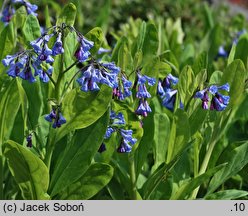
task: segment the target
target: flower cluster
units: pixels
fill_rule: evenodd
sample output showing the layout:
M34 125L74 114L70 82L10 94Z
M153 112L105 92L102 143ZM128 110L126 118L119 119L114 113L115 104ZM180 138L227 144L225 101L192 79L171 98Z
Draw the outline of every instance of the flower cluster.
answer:
M137 87L136 98L140 99L139 100L139 105L135 112L137 115L141 115L141 116L145 117L152 111L147 101L147 99L151 97L150 93L148 92L145 83L146 85L146 81L147 82L149 86L153 86L156 82L156 79L145 75L141 75L140 73L137 73L138 79L137 83Z
M79 46L75 53L74 54L74 55L79 62L83 62L87 60L89 58L90 54L89 50L94 46L94 43L91 41L87 40L84 36L77 32L78 39L79 45Z
M36 80L33 75L32 72L30 65L30 64L34 63L32 58L28 52L23 52L18 54L12 55L7 55L5 59L2 60L2 62L5 67L9 67L8 71L7 69L7 74L12 77L15 78L15 77L19 77L32 83L36 81Z
M97 91L100 89L98 85L98 83L105 84L114 89L118 86L118 73L120 72L120 68L118 67L113 63L103 63L91 62L89 66L88 66L86 70L82 71L82 76L76 80L81 85L81 90L85 92L92 91Z
M54 62L53 56L55 56L63 53L64 51L62 40L62 33L60 28L58 31L54 31L53 33L49 34L46 33L37 39L29 43L33 49L24 51L20 53L12 55L7 55L5 59L1 60L5 67L10 67L7 72L8 75L14 77L19 77L26 80L29 80L31 83L37 80L33 77L38 75L40 77L41 81L45 83L49 81L53 71L52 63ZM56 36L56 40L51 50L48 46L48 41L54 36ZM35 74L31 73L33 68L34 73Z
M117 87L113 89L113 97L115 97L120 100L124 100L127 96L128 97L132 95L131 86L132 88L132 82L130 81L122 74L120 79L119 80L118 85Z
M33 14L31 15L37 16L37 13L34 12L36 12L38 8L37 5L32 4L25 0L12 0L11 3L7 4L5 8L3 10L1 17L1 21L7 24L11 19L15 12L15 10L12 4L16 4L25 6L26 9L28 14Z
M195 97L196 98L200 98L202 101L202 107L203 109L207 109L221 111L225 110L229 102L230 98L230 97L226 95L222 95L219 91L219 90L223 90L229 92L230 88L228 83L225 84L221 86L212 85L209 87L203 90L196 92ZM210 104L210 108L209 105L210 98L209 97L209 92L211 96L212 95L211 103Z
M131 152L132 148L132 144L133 146L137 141L138 140L132 137L133 131L129 129L130 130L127 130L119 127L126 125L123 113L121 113L121 112L117 114L113 111L111 111L110 118L110 125L109 125L105 134L104 139L109 139L114 132L118 132L121 136L121 142L117 149L117 152L122 153L126 153ZM102 152L106 150L106 145L103 143L102 143L98 151L101 153Z
M51 112L49 114L45 115L45 120L50 121L48 122L53 122L52 128L53 126L53 128L57 128L61 127L61 125L66 123L66 120L62 115L59 107L53 107Z
M176 99L176 95L178 91L179 90L175 89L174 88L178 82L178 78L170 74L169 74L162 80L164 81L159 80L157 90L158 94L162 100L162 105L168 109L172 111L174 110L175 101ZM180 101L180 108L183 108L183 105Z

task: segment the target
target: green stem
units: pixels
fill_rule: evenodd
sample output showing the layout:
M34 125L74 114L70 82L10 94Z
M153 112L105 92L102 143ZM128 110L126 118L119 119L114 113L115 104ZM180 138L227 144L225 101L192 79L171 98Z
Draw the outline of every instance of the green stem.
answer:
M3 166L2 153L0 156L0 200L3 200L4 199L3 194Z
M53 151L55 147L55 138L56 134L54 130L52 129L50 132L47 144L47 148L45 157L44 161L48 168L49 170L50 168L50 167ZM60 101L60 93L61 83L64 73L63 74L64 60L64 54L62 54L61 57L61 62L59 71L61 71L58 76L57 80L55 84L55 88L54 93L56 101ZM62 32L62 42L64 45L64 36Z
M138 194L136 186L136 174L135 169L134 156L132 155L130 155L129 160L130 177L131 183L131 187L132 197L130 197L134 200L138 200Z
M52 77L49 73L46 72L48 71L43 70L49 78L53 84L55 88L56 84L56 83Z
M206 172L209 162L210 159L214 148L215 147L216 141L212 141L210 144L205 156L200 169L198 175L198 176L201 175ZM191 199L195 199L196 198L199 191L200 186L199 188L198 186L198 188L196 188L193 192L191 196Z
M63 91L62 95L61 96L60 103L61 103L65 95L71 84L75 78L80 72L84 71L85 68L89 66L87 65L85 66L76 72L71 79L64 90Z
M61 73L64 74L69 71L69 70L75 66L80 62L78 60L76 61Z
M50 130L51 134L49 135L47 145L48 143L45 157L44 162L48 168L49 170L50 168L51 162L53 151L55 146L55 142L53 141L55 141L54 136L55 138L53 131L54 130Z

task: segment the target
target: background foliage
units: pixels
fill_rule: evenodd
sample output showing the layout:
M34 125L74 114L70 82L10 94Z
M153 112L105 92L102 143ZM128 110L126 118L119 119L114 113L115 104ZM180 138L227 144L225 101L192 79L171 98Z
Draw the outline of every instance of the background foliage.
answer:
M204 1L182 0L177 1L169 0L150 1L132 0L123 1L119 0L83 1L78 0L64 1L41 0L43 1L29 1L38 5L38 17L28 15L22 7L18 9L8 25L0 24L0 60L7 55L16 53L20 47L29 47L29 42L41 35L40 28L48 28L56 24L66 23L73 26L96 44L95 48L91 50L94 57L115 62L134 84L136 71L141 68L141 73L161 80L170 73L180 78L177 87L179 95L173 112L163 107L156 91L158 84L148 89L152 96L148 101L153 111L147 117L142 119L133 114L139 101L133 97L124 101L113 100L111 89L103 84L99 92L82 92L75 81L63 99L62 112L68 123L55 131L44 119L44 115L50 112L50 105L46 99L54 97L52 85L39 82L33 84L7 76L5 67L0 63L0 126L1 188L0 199L192 199L248 199L248 140L247 125L248 119L247 68L247 57L248 35L245 31L240 37L238 32L245 30L247 26L245 18L239 14L232 17L228 15L228 7L213 8ZM133 129L133 134L137 141L130 153L120 154L115 151L121 138L115 135L106 141L107 151L100 154L98 150L103 140L109 121L109 111L111 106L117 112L123 112L129 129ZM212 84L222 85L228 82L230 86L230 102L226 110L221 112L201 109L201 100L194 98L195 93ZM64 42L65 49L64 60L57 56L54 63L55 76L59 77L60 67L65 69L75 61L71 54L76 48L75 35L69 32ZM26 137L31 130L33 134L33 148L26 148ZM64 86L77 70L73 67L62 82ZM218 55L220 45L224 47L229 56L225 57ZM101 46L112 51L98 56L97 51ZM179 110L179 100L184 104L184 108Z

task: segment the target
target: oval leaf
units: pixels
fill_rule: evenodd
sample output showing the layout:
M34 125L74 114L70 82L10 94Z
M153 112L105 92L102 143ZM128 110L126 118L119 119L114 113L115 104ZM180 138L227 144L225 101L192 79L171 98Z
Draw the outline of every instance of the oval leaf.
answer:
M59 129L56 137L57 141L61 139L64 135L76 129L81 129L87 127L92 124L103 115L106 111L109 105L110 101L112 97L112 89L106 86L102 86L100 91L96 92L91 92L85 93L78 89L74 89L67 94L63 101L63 109L62 113L67 121L67 124Z
M67 200L84 200L88 199L92 197L96 194L105 186L109 183L113 176L114 171L113 167L107 164L101 163L94 163L96 164L92 164L82 177L75 183L73 184L64 191L61 195L60 199Z
M76 132L74 143L70 145L59 159L57 164L55 167L54 174L52 175L50 188L52 192L51 193L51 197L63 190L72 183L76 181L83 175L90 165L93 158L100 146L102 142L107 128L108 120L109 116L107 111L104 116L103 116L96 122L91 126L84 129Z
M46 193L48 188L49 182L49 173L47 168L43 162L35 155L27 149L19 144L13 141L9 140L4 146L4 155L7 159L10 170L20 188L22 193L22 197L25 199L33 199L31 200L40 199L49 199L49 197Z

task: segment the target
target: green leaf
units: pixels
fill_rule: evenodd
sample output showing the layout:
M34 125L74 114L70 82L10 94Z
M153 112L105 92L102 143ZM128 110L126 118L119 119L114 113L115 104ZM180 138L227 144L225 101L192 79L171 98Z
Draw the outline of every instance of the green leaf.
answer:
M25 22L28 15L27 16L27 11L25 6L21 6L21 7L17 9L10 22L13 22L16 29L17 28L22 28Z
M110 181L112 179L114 170L113 167L108 164L100 163L93 163L89 168L79 180L71 185L64 191L61 194L60 199L65 200L85 200L89 199L99 192L102 188L106 186Z
M205 51L203 52L199 55L197 57L194 62L193 66L192 67L194 74L196 75L202 71L202 70L207 69L208 59L207 51L206 53Z
M146 182L143 186L142 188L143 194L142 198L145 199L149 199L153 192L156 190L160 183L166 179L169 173L182 156L191 146L193 142L189 143L188 144L185 148L180 150L178 153L168 164L164 163L159 166L155 172L150 176L149 177Z
M207 3L205 2L204 1L203 10L204 8L203 12L204 10L204 16L207 30L208 29L210 29L214 27L214 23L213 14L211 9Z
M85 37L91 41L95 42L94 43L94 46L90 51L93 55L97 53L97 52L101 46L103 42L104 38L104 35L102 29L98 27L95 27L86 34Z
M215 173L221 169L226 165L224 164L225 165L220 165L216 167L209 170L203 174L194 178L189 181L188 181L177 189L176 193L172 195L170 199L173 200L177 200L184 199L191 194L193 190L202 184L215 174Z
M237 173L247 164L248 164L248 142L245 142L245 143L239 146L232 149L226 149L226 150L221 157L222 157L224 162L225 161L229 163L227 165L224 169L217 172L212 179L209 185L207 195L212 193L213 192L222 184L229 178ZM233 145L236 145L240 143L237 143Z
M195 81L195 77L193 72L190 66L186 66L180 74L179 76L179 80L178 85L179 95L181 100L184 105L188 105L187 104L189 100L192 96L197 84Z
M141 42L142 43L143 61L144 62L146 62L155 56L156 56L158 48L159 43L158 38L158 34L156 26L153 23L149 22L146 26L146 31L143 43ZM138 50L139 52L139 49Z
M121 186L119 182L114 178L112 178L112 179L108 184L106 187L107 187L107 189L113 200L124 200L126 199L124 194L124 190L120 190Z
M208 113L208 111L207 110L203 110L201 106L198 106L194 111L189 118L190 126L190 130L192 135L193 135L200 129L203 124L205 120Z
M19 144L13 141L9 140L4 146L4 155L7 159L10 170L21 190L23 199L30 199L34 200L39 199L49 199L47 192L48 187L49 183L49 173L47 168L43 162L35 155L27 149Z
M248 53L246 51L248 48L248 34L245 34L241 36L236 46L235 52L234 59L241 59L246 66L248 62L247 61Z
M4 141L8 140L14 125L15 118L19 109L20 105L19 94L18 89L16 84L16 80L11 80L9 84L1 98L0 105L0 113L1 111L0 120L0 145L2 145Z
M30 126L33 129L37 126L39 117L40 117L43 111L44 106L43 101L43 95L41 89L41 83L39 82L32 83L32 84L24 80L22 83L22 86L25 91L26 95L28 99L28 118ZM24 94L23 97L25 97Z
M210 79L209 80L209 85L215 84L214 85L221 83L221 79L223 74L223 72L219 71L214 71L211 75Z
M237 106L242 98L243 93L244 89L246 74L246 70L244 65L242 61L240 60L234 60L226 69L223 74L221 84L229 83L230 87L230 91L229 94L230 98L230 102L228 106L229 107Z
M14 29L13 24L11 21L3 30L0 35L0 48L1 46L0 53L0 58L1 60L5 58L7 56L5 55L11 54L12 51L15 46L16 42L16 35ZM0 66L0 74L2 77L3 72L5 69L5 68L1 63Z
M122 70L123 71L127 73L125 74L130 74L131 71L132 73L133 67L133 60L130 52L128 48L127 41L124 44L123 42L119 49L118 56L118 64L117 64Z
M138 147L135 152L135 156L136 170L136 175L138 176L143 166L146 161L149 151L152 147L152 143L154 138L154 112L152 112L152 113L145 118L144 117L143 124L144 122L143 127L144 132L141 140ZM151 103L151 107L153 110L153 106Z
M185 48L184 48L182 53L181 56L180 63L181 61L181 68L183 68L183 66L192 64L195 54L195 49L193 44L189 43L190 44L186 44Z
M54 62L53 64L54 70L53 75L53 79L57 80L60 74L61 76L61 72L67 68L68 68L76 61L74 56L73 54L75 51L78 44L77 39L76 33L74 32L67 34L63 41L64 51L63 55L60 55L56 57ZM75 66L68 71L68 72L63 75L60 85L60 92L63 92L67 87L68 83L72 78L77 71L78 70ZM54 86L50 86L48 87L52 87Z
M159 77L160 79L164 79L170 72L171 74L172 69L170 65L169 64L164 62L160 62L159 73Z
M108 0L106 1L105 1L103 6L100 10L99 14L97 16L96 22L95 26L101 27L102 28L105 35L107 34L108 27L110 16L111 18L111 2L112 1Z
M35 15L29 14L31 15L28 15L25 21L24 25L22 29L24 36L27 42L28 43L40 37L41 33L40 32L40 26L38 20Z
M24 89L19 81L20 80L16 80L19 94L20 98L21 105L22 109L22 115L24 126L24 131L27 126L28 112L28 99Z
M229 54L228 59L227 65L228 65L233 62L233 61L235 58L236 48L236 44L233 43L232 47ZM237 59L239 59L238 57Z
M244 197L248 195L248 191L239 190L233 189L229 190L220 191L215 193L213 193L208 195L204 197L204 199L209 200L236 200L240 198Z
M57 25L59 26L62 25L64 22L66 25L73 26L75 21L77 8L76 7L73 3L70 3L66 5L63 9L57 20L56 26Z
M103 140L107 127L109 115L109 112L105 110L105 113L100 119L90 126L82 130L78 130L74 136L74 140L72 144L67 146L67 148L61 157L60 156L57 163L55 166L54 172L52 175L51 182L50 186L51 196L53 196L60 192L71 184L79 179L86 171L91 163L93 158L100 146ZM91 115L95 115L92 112Z
M138 36L136 42L135 40L135 44L134 44L132 52L132 53L134 57L135 53L142 50L145 38L146 32L146 30L147 24L143 21L140 27Z
M187 115L183 110L179 109L178 109L175 114L173 118L172 127L171 125L171 130L168 147L167 159L167 163L173 160L174 156L178 154L182 149L184 149L188 142L190 137L190 128L189 121Z
M3 200L4 199L3 188L3 160L2 153L2 149L0 146L0 174L1 172L0 179L0 199Z
M222 35L222 27L221 29L220 25L215 25L211 31L209 37L209 41L210 45L208 53L209 60L210 62L213 61L216 56L218 52L219 47L222 43L223 42L222 39L223 38Z
M118 62L119 51L120 49L123 45L123 44L127 43L127 38L124 36L122 36L117 42L112 52L112 55L111 60L115 62Z
M112 89L107 86L103 85L100 91L96 92L86 92L88 93L83 92L79 89L74 89L67 94L64 99L62 103L62 112L67 122L64 126L57 130L57 134L56 139L58 141L65 135L71 131L87 127L92 124L103 115L106 111L112 98Z
M166 154L168 146L169 139L170 133L170 120L167 115L163 113L159 114L158 113L154 115L154 136L153 140L152 145L154 149L154 165L152 169L156 169L158 168L160 164L164 163L166 159Z

